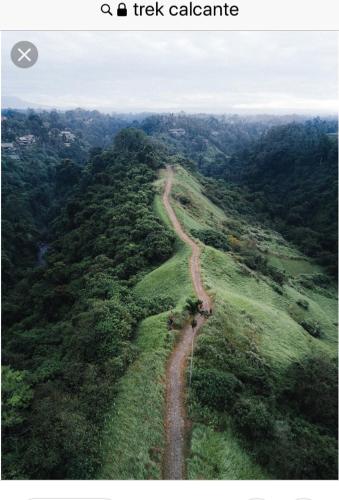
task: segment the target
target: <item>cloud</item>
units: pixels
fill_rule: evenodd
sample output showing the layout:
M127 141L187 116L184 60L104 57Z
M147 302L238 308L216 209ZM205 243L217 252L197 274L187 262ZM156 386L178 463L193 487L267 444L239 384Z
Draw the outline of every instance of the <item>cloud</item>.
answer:
M267 112L300 111L322 112L337 111L337 34L330 32L3 32L3 95L15 95L27 101L57 107L83 107L122 111L161 110L179 110L213 112L224 112L238 110L263 110ZM14 43L25 38L39 47L39 59L36 65L28 70L21 70L12 64L9 57L10 50Z

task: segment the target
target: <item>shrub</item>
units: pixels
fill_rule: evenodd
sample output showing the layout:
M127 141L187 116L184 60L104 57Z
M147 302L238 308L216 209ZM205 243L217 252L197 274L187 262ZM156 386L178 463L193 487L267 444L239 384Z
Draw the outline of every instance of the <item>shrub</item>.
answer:
M144 298L140 299L134 298L138 304L138 306L142 308L144 312L144 316L150 316L162 313L162 312L167 311L173 308L175 304L174 300L171 296L163 295L159 295L155 298L149 299Z
M309 304L307 300L301 299L300 299L296 301L297 305L306 310L309 308Z
M230 247L226 236L222 232L210 229L198 230L193 229L191 232L192 236L193 236L200 240L205 244L221 250L227 251Z
M242 389L242 383L232 374L227 372L223 372L213 369L198 369L193 371L192 382L192 387L198 400L202 405L206 405L219 411L224 410L233 404L237 394Z
M263 273L269 276L277 283L281 286L285 283L286 279L286 277L285 273L273 267L268 265Z
M288 422L284 431L279 433L274 440L274 454L270 453L268 444L263 445L266 450L266 458L270 470L281 479L337 479L337 451L336 440L320 433L317 427L309 424L302 419L293 419Z
M233 250L237 252L240 251L241 247L241 243L239 239L235 236L234 235L230 235L228 239L229 241L229 243L232 249Z
M250 440L263 439L267 439L268 437L273 435L274 423L274 419L263 399L252 397L246 397L248 398L238 400L234 406L232 411L234 424L237 430L246 438Z
M267 260L264 256L263 258L259 253L248 253L243 259L244 264L251 269L254 270L262 272L263 272L264 275L267 268Z
M318 323L313 323L302 320L300 323L300 324L312 337L319 338L323 336L323 333Z
M249 249L247 248L244 255L243 259L243 263L248 267L253 270L260 272L265 275L269 277L273 280L280 286L281 286L285 283L286 279L285 273L268 264L267 258L262 256L258 251Z
M286 389L283 393L283 397L295 406L299 413L311 422L327 428L335 438L337 431L337 407L338 397L337 364L336 360L323 355L312 355L291 365L286 372L284 377L286 385Z

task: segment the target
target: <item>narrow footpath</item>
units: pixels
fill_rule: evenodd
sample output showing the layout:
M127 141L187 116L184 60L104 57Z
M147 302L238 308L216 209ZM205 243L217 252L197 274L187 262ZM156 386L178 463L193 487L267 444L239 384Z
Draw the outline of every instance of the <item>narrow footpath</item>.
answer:
M186 403L185 370L187 360L191 352L195 337L206 320L202 315L196 315L197 326L193 329L189 324L182 331L180 340L175 347L168 362L166 378L166 415L165 419L166 437L166 445L164 459L164 469L163 473L164 479L180 480L185 478L185 447L186 413L185 409ZM202 285L200 266L200 248L184 231L180 224L170 203L170 196L174 174L172 166L167 166L167 175L163 199L163 203L175 231L183 242L191 247L192 253L190 259L190 271L196 295L203 303L202 309L209 310L211 306L211 301Z

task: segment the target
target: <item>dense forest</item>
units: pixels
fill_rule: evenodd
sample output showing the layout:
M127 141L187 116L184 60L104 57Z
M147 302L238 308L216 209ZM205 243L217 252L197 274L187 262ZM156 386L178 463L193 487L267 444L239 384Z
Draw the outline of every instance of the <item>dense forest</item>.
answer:
M162 160L152 144L140 131L130 129L117 135L112 149L104 153L93 151L89 162L82 168L68 160L55 167L55 175L47 185L59 197L49 229L49 247L46 265L33 267L17 282L10 286L3 300L3 460L3 475L7 478L92 478L100 463L100 432L105 412L112 402L118 381L135 355L133 339L138 321L159 305L136 303L130 288L142 273L170 257L174 238L152 213L153 183ZM4 215L12 215L3 238L15 244L15 220L22 214L8 208ZM17 242L19 246L9 253L10 265L15 267L22 246ZM35 187L26 183L26 195L36 201ZM24 219L22 235L30 233L30 221ZM16 176L24 184L20 166ZM5 267L4 278L12 274ZM11 200L14 208L21 201Z
M315 257L335 276L337 272L337 201L338 191L337 184L338 150L337 135L331 133L336 128L334 123L316 119L302 124L292 124L271 128L250 150L243 153L238 160L242 165L240 179L251 192L257 207L271 218L276 228L299 246L305 254Z
M204 117L193 118L185 115L176 117L147 117L142 125L145 130L164 140L172 151L183 155L194 162L198 171L206 176L232 183L242 189L245 207L252 206L257 217L271 222L273 226L302 249L304 253L316 258L335 276L337 272L337 169L338 147L337 135L338 127L336 120L316 118L312 120L293 117L278 118L266 117L255 120L242 119L238 117L219 118L215 117Z
M257 224L280 233L312 263L314 258L322 266L323 274L302 277L294 289L323 287L333 287L337 263L337 122L332 119L308 119L304 117L252 117L173 114L157 115L106 115L93 111L78 110L62 112L4 110L2 114L2 373L2 471L4 479L95 479L102 466L102 439L105 419L117 396L120 382L137 356L136 333L142 319L172 309L172 300L139 298L134 289L146 274L168 260L175 251L175 235L154 212L155 183L164 164L178 162L199 182L205 196L229 218L222 230L206 226L192 228L191 235L211 248L230 254L242 271L255 276L255 281L269 282L274 294L285 297L286 273L269 264L242 227ZM334 478L336 465L336 367L331 356L315 351L298 361L291 361L279 376L253 347L253 339L238 338L236 328L215 315L210 322L211 334L198 343L190 397L203 421L210 420L222 430L228 420L249 454L275 478ZM303 325L305 333L317 338L323 335L317 322ZM177 196L185 208L199 211L185 192ZM308 310L308 303L299 300L298 313ZM272 442L277 449L272 455Z

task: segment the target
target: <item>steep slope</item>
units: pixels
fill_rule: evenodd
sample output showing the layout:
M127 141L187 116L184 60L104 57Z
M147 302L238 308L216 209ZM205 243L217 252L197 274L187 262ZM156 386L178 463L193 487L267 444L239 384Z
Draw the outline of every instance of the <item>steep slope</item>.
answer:
M203 195L204 189L194 176L178 166L173 189L176 214L184 229L204 240L212 234L219 248L202 245L201 266L205 287L213 298L214 308L212 316L197 339L190 402L190 414L193 421L191 455L188 461L188 478L232 479L253 477L240 456L246 457L246 449L274 477L332 477L336 475L335 426L329 415L336 412L336 394L335 389L337 325L337 302L335 286L321 268L284 240L278 233L247 220L237 210L236 196L229 212L224 214ZM311 396L310 391L319 393L321 387L327 387L329 400L322 411L329 416L314 415L305 402ZM329 378L318 376L310 382L308 368L322 365ZM221 250L215 233L227 237L228 250ZM303 403L295 401L300 387L304 388ZM309 462L306 469L300 458L302 449ZM241 421L247 410L254 418ZM238 447L233 445L235 435ZM231 189L229 195L234 196Z
M189 324L185 325L179 341L170 358L166 376L166 431L167 437L166 442L164 475L166 479L183 479L185 474L184 456L185 450L185 432L186 420L185 422L186 387L184 376L185 365L189 354L193 348L195 337L204 324L206 320L201 314L197 314L195 318L196 327ZM210 312L211 302L203 286L201 278L200 261L200 248L198 244L184 232L177 218L171 205L170 197L173 181L173 170L171 166L167 166L167 176L163 198L163 203L175 231L181 240L191 249L190 266L190 272L193 285L197 297L201 302L201 309Z
M138 299L132 289L142 276L169 258L173 253L174 237L154 214L152 208L154 196L153 182L157 177L159 165L159 152L144 134L134 129L128 129L120 133L109 151L93 156L83 173L78 188L53 221L54 236L44 266L32 268L4 299L6 306L2 321L2 417L2 475L8 479L89 479L96 477L101 464L101 452L102 434L107 412L113 404L121 379L137 355L135 340L137 327L143 318L167 310L168 301Z
M106 424L105 437L103 441L104 455L103 466L99 477L103 479L161 479L165 444L165 429L164 424L166 385L166 371L167 361L185 319L182 312L186 299L194 294L189 272L189 250L177 237L174 256L159 267L144 276L135 288L136 297L142 301L166 302L170 304L165 312L153 315L141 322L138 330L136 344L138 355L136 360L128 370L120 385L116 400ZM171 230L172 226L162 202L162 197L165 181L165 171L162 171L159 179L155 184L157 191L154 202L154 212ZM168 330L168 321L169 313L174 319L172 329Z
M233 201L228 213L221 210L205 194L209 183L176 164L171 189L171 206L184 232L199 244L203 285L213 301L213 314L198 335L193 360L192 384L188 389L187 409L191 427L186 463L186 478L191 479L256 479L293 477L293 471L285 463L286 455L300 477L313 477L315 468L321 477L333 477L333 436L330 412L325 401L323 408L330 418L319 423L319 416L297 405L294 369L300 378L304 376L306 391L310 391L307 375L308 358L313 355L315 366L321 366L321 374L312 382L315 393L321 399L321 391L335 403L335 396L326 392L331 385L331 364L336 352L336 290L321 268L269 228L248 220L237 207L237 196L230 187L229 196ZM194 294L189 271L189 249L177 238L175 256L144 277L134 289L140 300L155 299L173 304L163 313L146 318L139 327L137 341L138 355L121 382L105 435L105 461L100 477L107 479L160 479L166 446L166 365L171 353L180 343L180 331L187 318L183 312L186 299ZM161 199L165 186L166 172L162 171L156 184L155 213L173 230ZM299 453L311 461L308 469L303 470L296 458ZM260 266L255 269L250 258L252 252ZM247 421L240 425L238 415L248 416ZM174 318L174 328L169 328L168 317ZM265 261L265 266L257 257L258 253ZM277 456L270 463L268 455ZM295 444L290 442L288 435L292 435ZM269 451L266 438L272 442ZM322 462L325 454L326 467Z
M270 216L282 234L309 255L314 257L336 277L337 271L337 209L338 191L337 187L338 163L337 120L330 121L315 119L302 124L293 123L285 126L273 127L256 143L240 156L239 167L232 175L237 176L239 184L247 187L252 195L253 200L262 211Z
M166 427L164 423L165 416L167 375L170 370L170 363L166 371L167 361L177 340L176 348L173 352L174 356L184 334L180 329L187 324L187 317L182 313L186 298L194 296L192 277L190 273L190 248L177 238L175 256L161 266L145 276L136 286L135 291L138 297L143 300L161 300L165 297L175 304L168 312L152 316L142 322L138 330L137 345L140 354L122 381L106 430L104 442L104 464L99 478L108 479L161 479L166 445ZM165 186L170 187L168 183L168 173L164 170L156 184L159 194L155 196L154 212L173 230L173 225L164 206L163 197ZM164 463L165 476L182 476L184 466L182 462L183 444L181 440L179 463L174 460L170 465L173 469L168 471L168 459ZM174 319L172 329L168 331L168 316ZM182 375L183 364L180 371L180 384L185 385ZM188 335L193 334L192 329L188 326ZM191 350L191 338L187 347ZM184 431L179 428L179 435ZM178 399L183 398L181 392ZM195 253L195 259L199 256Z

